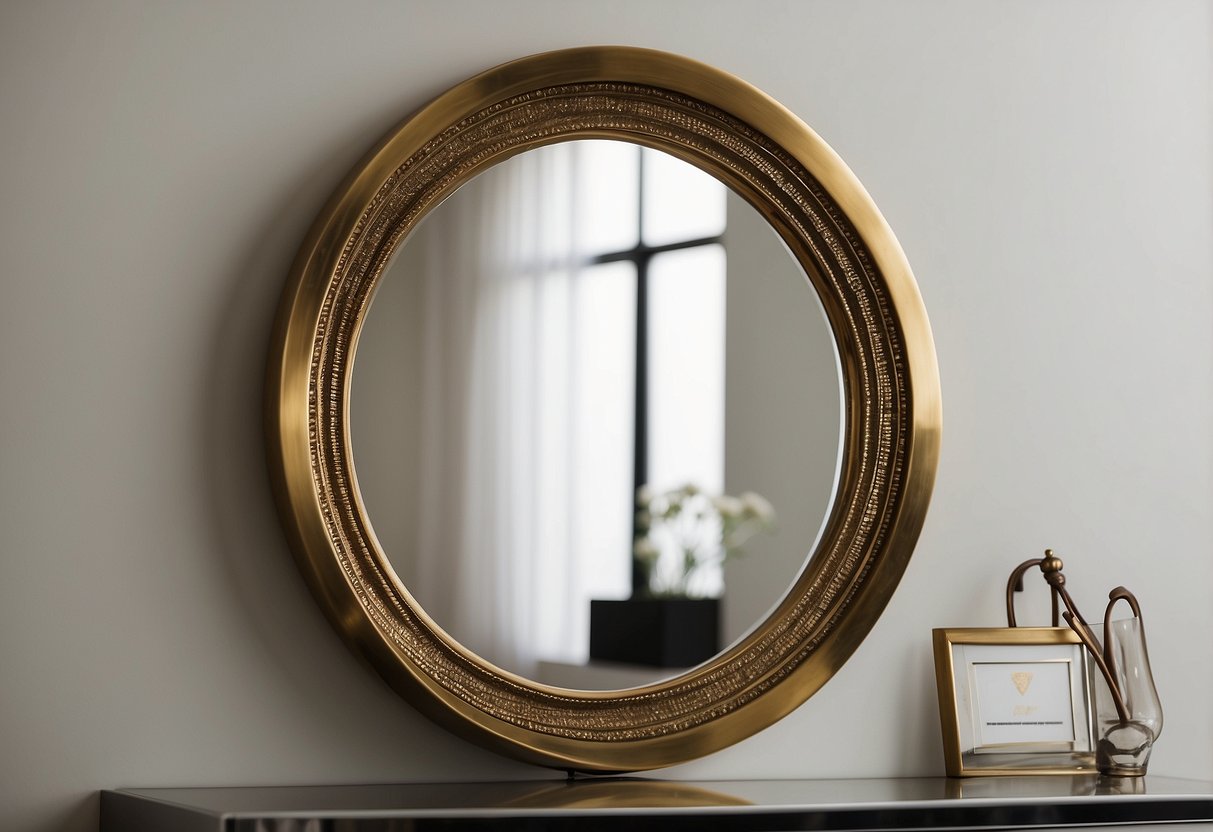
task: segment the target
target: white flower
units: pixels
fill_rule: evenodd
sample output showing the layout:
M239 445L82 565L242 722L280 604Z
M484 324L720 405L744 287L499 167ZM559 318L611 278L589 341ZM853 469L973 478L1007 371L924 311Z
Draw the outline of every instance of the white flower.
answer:
M727 495L722 495L717 497L712 498L712 504L719 515L723 518L734 519L740 517L745 509L743 502L738 498Z
M634 559L648 577L648 592L660 595L692 596L702 592L700 585L708 567L740 554L745 543L753 536L774 529L775 512L770 503L758 494L748 491L739 497L708 494L693 482L656 494L649 485L637 489L637 527L642 534L633 544Z

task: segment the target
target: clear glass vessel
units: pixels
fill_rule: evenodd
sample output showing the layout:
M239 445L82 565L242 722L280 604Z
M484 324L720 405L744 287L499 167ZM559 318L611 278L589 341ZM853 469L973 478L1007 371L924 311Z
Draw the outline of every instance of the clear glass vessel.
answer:
M1119 691L1124 707L1124 714L1119 710L1106 679L1096 673L1094 681L1097 719L1096 765L1102 774L1116 776L1139 776L1145 774L1153 744L1162 731L1163 713L1152 675L1141 618L1135 617L1107 622L1104 627L1105 660Z

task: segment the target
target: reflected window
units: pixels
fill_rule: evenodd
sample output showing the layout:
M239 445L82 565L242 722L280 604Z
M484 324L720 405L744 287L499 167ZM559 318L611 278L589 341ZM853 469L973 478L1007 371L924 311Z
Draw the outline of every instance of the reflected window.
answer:
M587 659L589 601L593 598L628 597L642 578L633 574L630 553L635 533L635 494L642 484L662 491L692 483L711 493L724 491L725 261L726 187L708 174L666 153L616 141L582 141L545 148L546 153L566 154L567 176L548 180L565 192L548 195L554 203L570 205L567 252L545 251L573 275L569 321L570 396L547 406L569 410L549 420L571 425L567 443L550 442L553 454L567 452L569 525L566 531L572 565L547 570L543 591L568 597L567 605L543 606L543 658L581 663ZM700 584L708 594L719 594L723 582L718 565Z
M691 483L713 494L724 491L725 255L722 241L726 225L726 187L691 164L659 151L618 142L579 142L577 167L586 166L580 179L593 187L578 189L579 198L597 205L613 205L613 215L605 218L600 210L585 212L585 221L610 228L586 227L577 238L598 241L602 248L582 247L581 254L595 264L628 263L632 268L614 291L634 300L634 439L629 448L615 447L616 452L632 454L632 494L643 485L661 492ZM720 591L719 570L706 581L712 595ZM613 173L609 181L599 178L609 164Z
M630 555L637 531L635 494L642 484L663 491L691 484L718 494L724 486L725 264L726 187L706 173L666 153L623 142L590 140L551 145L489 172L484 179L520 168L495 194L514 223L505 289L526 343L499 342L513 354L497 384L515 388L530 386L534 394L510 393L520 404L503 429L502 444L525 450L525 461L508 466L521 474L506 487L514 494L511 513L530 512L532 521L514 518L509 525L527 532L506 548L516 595L538 599L525 621L509 624L500 616L493 633L524 629L538 659L577 663L588 660L590 599L629 597L639 586ZM699 583L705 594L719 594L724 583L717 563ZM541 381L527 385L522 365L538 365Z

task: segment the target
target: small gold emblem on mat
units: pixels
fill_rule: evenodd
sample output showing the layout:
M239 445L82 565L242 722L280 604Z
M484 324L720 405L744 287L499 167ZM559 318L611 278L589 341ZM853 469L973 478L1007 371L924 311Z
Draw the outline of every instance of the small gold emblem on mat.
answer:
M1011 674L1013 682L1020 695L1025 695L1033 679L1033 673L1024 671L1019 672L1015 672Z

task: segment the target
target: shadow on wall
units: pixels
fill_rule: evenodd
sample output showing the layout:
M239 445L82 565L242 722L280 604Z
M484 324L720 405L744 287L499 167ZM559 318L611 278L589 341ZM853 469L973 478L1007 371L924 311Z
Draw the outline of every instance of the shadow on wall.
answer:
M289 180L298 186L266 201L265 221L250 229L242 245L234 246L229 268L215 278L228 287L227 300L213 326L214 349L197 406L205 422L198 449L213 537L209 545L222 563L233 602L227 609L240 612L239 630L247 633L265 671L249 683L276 699L272 704L252 705L242 716L246 724L270 736L243 765L273 771L274 761L318 749L311 767L321 779L409 776L456 777L462 768L454 762L445 772L441 764L444 753L457 760L475 752L479 769L500 780L535 774L535 770L508 764L452 737L412 709L354 658L315 604L289 550L274 503L267 466L263 408L266 366L274 318L290 265L307 230L329 194L374 138L392 122L394 115L349 127L350 141L316 152L313 162ZM405 742L428 744L444 749L424 762L398 751ZM272 736L284 726L300 725L287 736ZM218 775L241 780L241 772L233 770ZM296 778L302 773L297 763L289 769Z
M276 663L298 691L317 683L309 654L333 633L323 621L294 565L279 523L268 478L263 413L266 362L275 312L294 253L312 218L303 207L323 204L325 186L340 179L345 152L320 153L312 170L297 177L297 188L276 198L264 224L250 230L242 247L234 251L230 269L215 279L231 289L214 328L214 349L197 408L205 414L204 437L199 447L214 536L213 549L221 554L237 603L233 605L247 617L246 631L262 641L267 663Z

